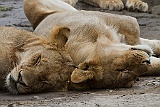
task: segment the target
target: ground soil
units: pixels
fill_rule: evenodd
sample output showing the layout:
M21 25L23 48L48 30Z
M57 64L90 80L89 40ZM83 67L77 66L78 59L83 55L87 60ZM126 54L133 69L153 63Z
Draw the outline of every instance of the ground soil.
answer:
M114 107L118 106L127 107L141 106L150 107L159 107L160 105L160 76L155 76L157 77L139 77L139 79L132 88L109 89L97 90L83 91L79 92L75 91L65 92L59 92L39 93L35 93L24 95L12 95L7 92L4 92L0 91L0 107L19 107L23 106L28 107L34 106L43 107L45 106L50 107L77 107L75 106L82 107ZM97 7L95 7L79 2L76 6L77 9L91 10L106 12L110 13L119 14L129 15L137 18L141 31L141 36L145 38L152 39L160 39L160 0L143 0L149 3L150 8L148 13L130 12L126 10L120 11L113 11L103 10ZM5 11L0 11L0 26L12 26L16 27L30 31L33 31L30 24L24 14L23 9L23 5L22 0L0 0L0 6L11 7L11 10Z

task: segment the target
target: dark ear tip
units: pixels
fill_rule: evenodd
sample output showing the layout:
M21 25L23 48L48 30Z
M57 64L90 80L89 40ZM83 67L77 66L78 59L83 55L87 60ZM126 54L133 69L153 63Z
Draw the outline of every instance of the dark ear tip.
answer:
M70 28L66 27L57 26L54 28L57 28L61 30L65 30L70 31Z
M71 30L67 27L62 27L60 28L65 29L69 31Z

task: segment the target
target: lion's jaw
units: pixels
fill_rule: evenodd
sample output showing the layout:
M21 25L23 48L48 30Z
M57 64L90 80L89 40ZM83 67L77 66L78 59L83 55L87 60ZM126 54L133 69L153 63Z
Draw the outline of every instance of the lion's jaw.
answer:
M9 73L6 79L6 86L9 91L14 94L25 93L35 92L52 91L56 91L63 90L65 87L66 89L66 84L65 84L68 79L68 71L70 71L72 67L71 67L67 64L71 62L69 61L67 62L62 55L62 53L61 53L56 50L55 51L51 49L40 49L42 50L38 50L26 53L22 55L20 63Z

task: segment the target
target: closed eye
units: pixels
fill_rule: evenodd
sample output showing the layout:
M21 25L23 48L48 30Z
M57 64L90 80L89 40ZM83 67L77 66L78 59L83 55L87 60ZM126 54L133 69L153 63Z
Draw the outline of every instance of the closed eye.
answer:
M33 65L36 66L40 63L41 59L41 54L35 54L32 58L30 63L32 67Z
M35 63L36 61L35 65L38 65L40 63L41 59L41 55L39 55L36 60Z

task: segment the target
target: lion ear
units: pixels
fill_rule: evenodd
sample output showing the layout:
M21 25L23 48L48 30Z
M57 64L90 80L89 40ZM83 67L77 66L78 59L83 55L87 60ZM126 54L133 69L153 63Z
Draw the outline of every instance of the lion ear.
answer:
M98 81L102 79L103 77L103 72L104 70L99 61L99 59L100 58L96 57L95 58L89 61L85 61L85 62L79 64L78 66L79 67L75 69L72 73L71 77L71 81L75 83L79 83L85 81L89 79L93 79L93 78Z
M52 43L56 43L58 48L60 48L64 47L64 46L66 43L68 39L68 37L70 34L70 29L66 27L63 27L55 26L52 31L50 37L51 44Z

